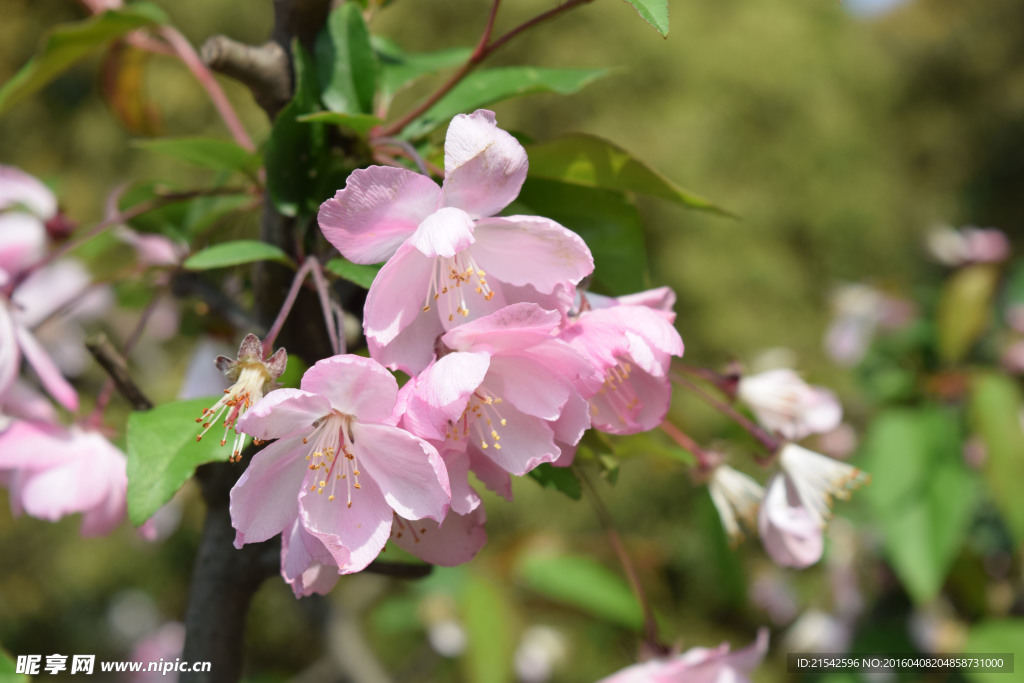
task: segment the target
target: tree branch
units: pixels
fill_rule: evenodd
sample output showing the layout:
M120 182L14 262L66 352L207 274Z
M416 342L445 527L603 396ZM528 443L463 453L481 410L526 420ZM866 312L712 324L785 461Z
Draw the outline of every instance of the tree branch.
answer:
M86 347L107 373L118 390L132 406L134 410L143 411L152 409L153 404L132 379L128 373L126 360L117 350L105 334L99 333L84 342Z

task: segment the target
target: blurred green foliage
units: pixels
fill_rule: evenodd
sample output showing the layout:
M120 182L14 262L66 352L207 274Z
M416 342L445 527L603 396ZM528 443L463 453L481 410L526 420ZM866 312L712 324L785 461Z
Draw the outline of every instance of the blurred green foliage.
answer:
M639 288L648 284L630 252L649 255L655 284L669 283L679 295L678 320L690 362L716 364L778 346L794 350L816 381L841 387L850 416L862 425L878 403L907 404L873 425L863 464L877 479L860 502L843 508L878 539L855 561L870 609L854 643L866 649L910 647L908 620L939 612L970 632L966 648L1013 648L1021 629L1020 497L1017 493L1020 445L1009 436L1020 401L1018 385L983 375L973 377L971 425L988 443L991 459L1010 463L977 477L957 459L960 429L918 384L919 373L969 354L986 321L963 326L963 314L948 312L952 351L937 352L933 329L913 327L883 341L856 376L827 367L820 348L831 288L844 281L870 281L900 295L937 276L919 252L921 234L935 222L994 224L1015 239L1024 214L1018 195L1024 180L1024 5L1017 0L916 0L876 20L857 19L836 3L813 0L672 2L672 35L662 41L621 2L596 2L505 47L488 66L534 65L612 71L571 98L545 94L495 106L500 123L542 144L573 131L610 140L679 185L709 198L739 218L685 210L664 199L640 197L641 213L602 186L550 189L550 180L532 179L520 201L572 226L573 217L622 214L638 228L631 242L594 250L606 273L618 266ZM597 564L571 570L598 583L618 566L589 507L525 481L516 481L515 504L487 498L489 546L471 567L439 571L420 584L360 576L326 600L295 601L281 582L267 582L253 607L248 638L252 680L283 681L330 655L321 637L332 627L324 603L366 631L371 650L403 681L512 679L507 662L528 625L549 624L565 634L569 654L554 680L591 681L633 661L635 640L625 599L586 605L586 580L579 581L580 597L562 601L529 567L584 555ZM0 642L10 653L89 652L112 659L128 657L129 644L113 625L112 609L128 587L144 592L162 619L180 619L201 525L201 507L190 484L178 497L184 515L179 530L160 545L146 544L125 528L107 540L79 540L76 519L52 524L0 515ZM598 483L663 621L664 636L691 645L744 644L770 615L748 599L761 578L785 587L800 605L831 609L826 566L797 575L772 567L754 542L731 551L703 488L693 486L679 460L651 456L649 451L624 453L615 486ZM132 139L100 95L98 55L83 62L0 116L0 162L17 165L53 184L69 216L85 225L99 219L109 191L123 182L159 181L190 188L215 177ZM394 2L370 28L411 54L463 48L476 42L489 2L415 3ZM192 76L168 57L146 59L145 97L155 110L154 133L224 141L228 137ZM217 32L254 44L265 41L271 22L271 2L155 1L194 44ZM31 57L51 25L84 16L71 0L7 0L0 28L0 82L6 82ZM470 655L456 665L424 644L438 597L470 629ZM673 417L696 437L734 436L720 418L693 401L678 400ZM323 83L341 111L366 114L365 85L333 73ZM241 86L223 83L253 138L266 141L272 127ZM401 113L440 81L429 76L398 92L395 70L383 64L379 75ZM235 198L203 198L196 203L227 202L228 228L239 239L255 237L255 223L234 218ZM146 217L198 235L179 205ZM509 26L548 5L526 0L503 8ZM770 661L758 680L786 680L784 660ZM344 29L357 53L366 43L351 15ZM292 122L289 132L307 139L324 123ZM992 500L974 504L980 478L987 478ZM458 51L437 54L429 67L458 63ZM148 377L185 362L165 359ZM925 550L892 544L916 536ZM173 396L176 386L160 386L160 400ZM252 171L243 155L232 170ZM594 620L599 609L620 616Z

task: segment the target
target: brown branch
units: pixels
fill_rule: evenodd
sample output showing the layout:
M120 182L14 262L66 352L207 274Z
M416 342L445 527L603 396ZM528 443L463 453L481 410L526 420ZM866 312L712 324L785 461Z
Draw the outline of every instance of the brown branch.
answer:
M203 45L200 55L203 62L212 70L239 81L249 89L258 105L273 119L291 98L292 88L291 68L287 48L275 42L270 42L258 47L244 44L222 35L210 37Z
M153 404L132 379L128 373L126 361L105 334L99 333L84 342L86 347L107 373L120 393L132 406L134 410L144 411L152 408Z

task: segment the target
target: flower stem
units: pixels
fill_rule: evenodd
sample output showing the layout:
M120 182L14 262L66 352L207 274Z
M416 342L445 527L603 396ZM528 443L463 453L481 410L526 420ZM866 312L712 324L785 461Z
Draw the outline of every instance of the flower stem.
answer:
M645 643L655 651L667 652L667 648L659 641L657 623L651 606L641 584L634 565L623 544L615 528L613 519L582 467L573 464L573 469L580 480L594 508L600 522L605 531L611 545L621 564L633 591L643 611L644 617L644 635Z
M710 455L693 439L668 420L661 422L660 428L681 447L694 455L700 470L707 470L713 467L716 463L716 459Z
M468 60L439 88L422 102L396 121L380 128L374 135L388 137L396 135L453 89L457 84L483 61L501 47L519 34L559 15L577 6L594 1L592 0L570 0L527 21L504 34L493 41L489 42L492 34L500 0L494 0L488 20L480 40Z
M273 345L295 303L302 286L307 276L312 273L315 287L319 297L326 327L333 353L337 355L343 352L344 337L339 339L338 328L332 306L328 285L319 262L315 257L310 256L305 259L293 278L290 288L273 324L262 341L264 357L268 357L273 351Z
M777 438L740 413L736 409L712 396L700 387L678 372L669 372L672 380L690 390L717 410L730 418L742 427L761 443L763 447L771 453L775 453L782 445Z

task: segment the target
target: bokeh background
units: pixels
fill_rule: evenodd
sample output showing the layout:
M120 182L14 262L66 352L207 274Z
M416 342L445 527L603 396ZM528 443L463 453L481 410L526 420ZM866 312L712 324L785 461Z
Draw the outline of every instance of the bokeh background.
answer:
M672 0L670 37L662 39L623 2L600 0L526 35L496 54L491 63L610 68L609 75L573 97L539 95L495 106L500 124L538 142L575 130L611 139L680 184L737 214L734 220L641 198L653 284L673 286L688 363L718 368L735 359L755 368L768 351L797 365L809 380L838 389L859 438L884 403L914 403L920 395L881 392L867 374L839 367L822 351L837 286L864 281L896 297L929 299L946 273L923 252L923 235L936 224L996 226L1018 242L1024 184L1024 5L1017 0L908 0L898 3L810 0ZM636 613L592 507L522 480L513 503L487 500L489 544L474 563L412 583L370 575L346 578L329 598L296 601L284 583L270 580L259 592L250 615L248 680L592 681L634 661ZM825 561L800 573L772 566L755 540L730 550L704 487L693 482L683 461L647 448L626 448L614 484L595 479L658 610L665 639L686 646L749 643L760 625L772 627L772 652L755 681L787 681L784 652L814 650L959 651L977 623L1024 616L1020 553L991 504L973 510L949 559L950 574L927 599L909 591L886 557L884 524L859 495L839 505ZM176 500L177 529L160 544L145 543L126 527L108 539L79 540L76 518L52 524L0 513L0 643L9 653L93 653L109 659L128 658L140 639L182 616L203 513L196 492L187 487ZM183 164L135 147L102 95L100 58L85 61L0 117L0 162L20 166L54 187L68 216L84 225L100 220L109 191L122 183L172 179L188 187L206 176ZM414 52L475 44L488 12L488 2L431 3L397 0L370 27ZM194 79L175 60L153 55L144 66L154 134L228 136ZM272 23L269 1L155 0L195 45L217 32L254 44L264 42ZM4 0L0 34L0 83L29 59L49 26L85 16L72 0ZM679 396L672 420L702 441L730 438L735 459L745 457L742 435L697 401ZM173 399L190 349L152 345L141 378L159 400ZM222 81L254 140L264 140L270 126L244 88ZM548 6L536 0L503 5L498 27L509 28ZM564 574L589 584L578 597L549 577ZM392 111L401 111L430 89L430 82L400 96ZM232 228L240 233L256 228L252 218ZM565 556L590 558L581 569Z

